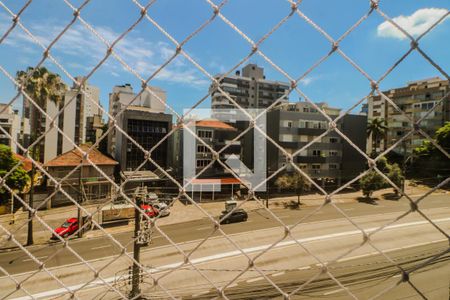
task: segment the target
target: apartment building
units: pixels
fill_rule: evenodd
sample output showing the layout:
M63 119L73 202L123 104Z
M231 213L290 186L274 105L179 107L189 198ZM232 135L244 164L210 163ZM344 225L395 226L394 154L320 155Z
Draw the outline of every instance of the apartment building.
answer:
M340 185L342 180L349 180L357 176L365 167L366 160L336 132L332 131L294 157L294 163L312 178L319 180L324 185L329 182ZM268 125L267 129L268 135L289 153L292 154L314 140L328 129L328 120L309 103L305 102L296 103L289 103L268 113L267 118ZM364 152L366 147L366 127L367 117L362 115L345 115L337 124L338 128L345 134ZM267 146L268 169L269 173L277 170L286 164L286 158L280 150L268 141ZM331 107L324 103L316 103L319 107L331 117L336 118L340 113L340 109ZM293 171L293 168L288 166L288 171Z
M280 102L287 102L287 94L289 90L289 84L284 82L268 80L264 74L264 69L254 64L248 64L240 71L236 71L235 75L230 75L220 80L220 88L225 92L243 108L267 108L276 101L281 98ZM232 110L237 108L221 93L211 85L210 91L211 95L211 105L212 109L220 109L220 112L213 112L213 117L228 123L236 123L236 113ZM216 79L219 79L223 76L220 74L215 76Z
M445 122L450 121L450 90L449 81L437 77L433 78L410 82L404 87L396 88L382 92L390 99L414 122L425 116L419 127L429 135L433 136L436 130L444 125ZM369 98L368 103L368 120L379 118L385 120L388 129L384 138L379 140L376 151L383 151L392 145L407 133L413 129L413 124L398 111L394 106L389 103L379 95ZM422 144L424 138L422 135L416 134L407 139L401 147L394 149L394 151L401 152L405 150L410 154L412 149ZM372 141L370 137L368 144L368 151L372 152ZM435 106L437 105L433 111L427 115L428 111Z
M239 160L241 152L241 144L239 140L233 141L238 133L237 129L228 124L215 119L206 119L195 121L195 131L197 135L203 142L203 143L193 138L194 143L193 148L195 149L193 153L183 147L190 144L184 140L184 135L189 133L185 133L181 128L177 130L174 136L174 166L177 176L183 177L183 162L193 161L196 174L200 173L204 168L210 164L213 159L213 155L206 145L218 152L224 147L228 147L219 154L219 158L223 163L232 155ZM217 161L201 173L200 178L215 178L232 177L228 170L224 169Z
M100 92L98 87L90 85L86 80L82 87L82 91L79 91L75 84L66 92L61 102L55 103L48 99L43 108L51 118L56 117L55 123L64 133L66 138L59 132L56 127L51 127L51 123L49 119L42 115L39 124L40 128L31 128L32 118L38 115L37 109L24 97L21 136L24 146L27 147L30 142L30 132L36 131L46 133L44 137L37 147L37 151L39 154L39 160L44 163L49 161L61 154L73 149L74 144L79 145L89 142L94 143L88 130L93 127L99 125L90 124L96 118L101 120L102 114L100 108L99 96ZM77 76L75 79L80 82L85 78ZM61 114L57 115L60 110L63 110Z
M135 94L130 84L114 87L113 91L110 95L110 114L115 117L116 124L126 132L130 139L120 131L116 129L111 130L108 136L108 152L119 162L122 171L132 171L141 166L142 170L152 170L157 169L155 165L149 162L146 163L142 166L146 159L145 154L142 150L149 151L162 140L170 131L172 127L172 115L164 113L165 107L166 95L164 91L156 87L151 87L152 91L159 96L159 101L155 96L148 92L139 95ZM160 166L164 168L168 168L169 158L169 139L165 139L151 154L151 158Z
M0 127L4 130L0 130L0 143L9 146L13 152L17 153L18 149L17 145L11 140L13 139L17 142L20 138L20 118L18 112L18 110L14 110L10 105L6 104L0 104ZM12 137L11 139L8 135Z

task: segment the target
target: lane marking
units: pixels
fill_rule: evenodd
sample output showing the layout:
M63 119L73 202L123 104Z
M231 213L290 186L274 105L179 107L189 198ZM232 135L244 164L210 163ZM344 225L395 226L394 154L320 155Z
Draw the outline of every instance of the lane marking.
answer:
M39 260L47 258L49 256L39 256L41 257L36 257L37 260ZM24 262L31 261L35 261L33 259L30 258L22 260Z
M306 267L301 267L297 269L299 270L306 270L311 269L311 266L304 266Z
M231 288L238 286L238 284L236 283L234 283L226 287L226 289Z
M228 252L221 253L191 260L191 264L198 264L220 259L242 255L242 253L251 253L268 249L269 247L278 248L289 246L298 243L312 242L350 235L361 234L360 230L349 231L312 237L297 240L290 240L279 243L275 246L270 244L242 249L242 251L237 250ZM36 299L49 297L67 293L69 291L67 290L74 291L82 287L86 288L95 287L98 285L104 285L104 282L112 283L116 281L116 277L112 277L102 280L96 280L86 285L85 283L75 285L64 288L56 289L38 293L31 295ZM184 262L178 262L156 268L148 269L147 273L154 273L164 271L168 269L178 268L184 264ZM417 222L412 222L392 225L385 227L384 230L400 228L418 225L429 224L429 221L415 221ZM450 218L443 218L441 219L432 220L436 223L450 221ZM364 230L368 233L376 230L380 227L375 227ZM25 297L14 298L14 300L27 300L31 297L27 296ZM129 277L128 276L121 277L125 280ZM414 247L414 245L410 245L409 247ZM15 276L19 276L16 273Z
M199 227L195 229L198 231L202 231L208 229L214 229L213 226L205 226L203 227Z
M265 279L265 278L261 276L262 277L253 278L246 281L248 283L250 283L258 281Z
M112 246L110 245L102 245L104 246L93 247L90 249L95 250L104 248L108 248Z
M352 211L356 209L354 208L346 208L342 210L346 211Z
M210 261L229 257L242 255L242 252L247 253L250 253L265 250L270 247L275 248L279 248L293 245L297 243L313 242L323 240L350 235L361 234L361 231L357 230L353 230L319 236L315 236L297 240L291 240L278 243L275 247L271 244L242 249L243 252L236 250L234 251L226 252L190 260L192 264L198 264ZM35 298L47 298L49 297L67 293L69 291L75 291L82 287L87 288L106 284L103 282L113 283L116 279L114 276L103 280L96 280L88 284L82 283L64 288L56 289L38 293L31 295ZM386 226L384 230L420 225L429 224L429 221L416 221L414 222L410 222ZM154 273L164 271L168 269L178 268L184 264L184 262L179 262L147 270L150 273ZM440 219L431 220L436 223L445 222L450 221L450 218L444 218ZM380 227L373 227L365 230L366 233L377 230ZM25 297L14 298L14 300L27 300L31 297L27 296ZM19 276L31 272L24 272L26 273L14 274L14 276ZM123 276L124 280L126 280L128 276ZM150 248L150 250L154 250L156 248ZM66 267L69 265L63 265L62 267ZM410 245L409 247L414 247L414 245Z
M272 274L272 277L275 277L280 276L285 274L285 271L282 271L274 274Z
M328 292L324 293L323 295L327 296L325 295L330 295L344 291L342 288Z

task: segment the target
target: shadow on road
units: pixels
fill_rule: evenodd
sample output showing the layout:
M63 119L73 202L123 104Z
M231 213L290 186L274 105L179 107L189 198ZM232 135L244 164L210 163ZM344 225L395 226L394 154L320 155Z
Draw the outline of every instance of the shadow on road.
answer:
M378 202L375 200L378 200L378 198L366 197L358 197L357 199L359 203L364 203L374 205L378 205Z

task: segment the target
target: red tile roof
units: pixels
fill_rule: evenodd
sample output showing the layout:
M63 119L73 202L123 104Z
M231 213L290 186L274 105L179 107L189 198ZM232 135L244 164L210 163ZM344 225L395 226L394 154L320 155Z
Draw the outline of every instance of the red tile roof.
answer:
M196 122L196 126L199 127L203 127L218 128L227 130L231 130L236 131L237 129L223 122L216 120L211 119L209 120L201 120Z
M13 153L14 158L22 162L22 166L23 168L26 172L30 172L32 169L32 160L25 157L16 153Z
M192 181L192 184L218 184L217 180L218 181L220 181L220 184L223 185L237 184L241 184L242 182L241 180L234 177L230 177L232 178L211 178L199 179L197 178Z
M74 148L74 149L60 155L52 160L51 160L44 164L45 167L72 166L76 166L80 164L82 158L82 154L79 150ZM89 152L88 157L91 162L97 165L117 165L118 162L101 153L101 152L94 148ZM80 145L79 147L86 152L91 147L88 145ZM87 160L83 160L83 165L91 165Z

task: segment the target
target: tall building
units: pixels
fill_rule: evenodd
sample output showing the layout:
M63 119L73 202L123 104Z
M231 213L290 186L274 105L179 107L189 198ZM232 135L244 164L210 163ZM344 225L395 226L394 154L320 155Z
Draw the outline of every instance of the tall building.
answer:
M420 128L432 137L436 130L444 125L445 122L450 121L450 88L448 80L443 80L438 77L410 82L406 86L385 91L383 93L388 97L410 118L414 121L426 116L429 110L436 105L438 106L420 123ZM386 136L378 141L377 151L383 151L392 145L403 136L413 129L413 124L399 112L388 102L379 95L369 98L368 104L368 119L380 118L386 121L387 129ZM406 140L404 144L393 151L401 152L405 150L409 153L416 147L421 145L425 138L419 134L415 134ZM373 143L370 136L368 143L368 151L371 152ZM438 102L445 96L444 102Z
M228 76L220 80L220 87L223 91L228 93L231 98L243 108L266 108L273 104L276 100L282 98L281 102L287 102L287 94L289 90L289 83L267 80L264 74L264 69L254 64L247 64L242 70L242 75L239 70L234 75ZM213 112L213 117L228 123L236 123L235 112L231 111L227 112L227 109L236 109L236 107L222 94L211 86L210 90L211 96L211 105L212 109L221 109L220 113ZM216 80L222 76L220 74L215 76Z
M320 180L324 184L328 182L333 182L339 185L342 180L348 180L352 179L365 169L365 160L354 148L344 141L340 135L333 131L294 157L294 163L312 178ZM291 155L325 132L328 128L328 121L309 103L303 102L285 104L278 109L270 111L267 116L267 134ZM366 140L366 127L367 117L359 115L346 115L337 124L338 128L351 139L361 150L365 152ZM286 158L281 151L270 142L267 143L268 172L274 172L286 164ZM340 109L330 107L325 103L316 103L319 107L334 119L340 114ZM293 171L292 165L287 171Z
M48 99L43 108L50 117L56 116L60 110L64 110L55 120L55 124L63 131L67 138L62 135L56 128L50 128L51 125L49 120L43 116L40 123L41 128L38 132L46 132L44 137L39 145L37 150L39 154L41 162L46 162L51 160L57 156L73 149L73 143L80 145L89 142L94 143L88 130L93 127L94 116L96 116L97 120L102 118L101 110L99 108L99 89L85 82L82 88L84 93L79 91L75 84L65 94L62 101L57 104ZM21 135L26 148L30 142L30 131L36 130L31 127L32 119L37 113L37 109L26 99L24 99ZM75 77L78 82L82 81L84 77Z
M13 152L17 153L18 149L17 145L12 140L13 138L16 142L20 142L20 118L18 112L18 110L14 110L10 105L4 104L0 104L0 126L4 130L0 130L0 143L9 146ZM11 137L10 139L7 134L3 131L6 131Z
M145 155L141 148L148 152L169 133L172 127L172 115L164 113L165 109L166 93L162 90L155 87L151 87L152 91L161 99L159 100L148 91L138 96L133 91L131 85L127 84L114 87L113 91L110 95L110 114L115 118L117 126L123 129L134 141L128 138L119 130L115 128L111 130L108 136L108 152L119 162L122 171L135 171L145 160ZM165 139L152 153L151 158L160 166L167 169L169 157L169 139ZM140 170L153 170L157 167L148 161ZM139 143L139 147L134 143Z

